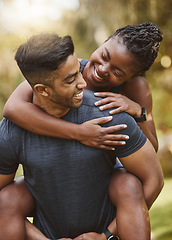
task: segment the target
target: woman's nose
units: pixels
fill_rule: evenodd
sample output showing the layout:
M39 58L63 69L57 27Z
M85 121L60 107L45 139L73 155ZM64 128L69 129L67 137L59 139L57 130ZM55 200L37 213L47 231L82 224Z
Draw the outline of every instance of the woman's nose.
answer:
M108 76L109 72L109 68L108 64L101 64L103 65L99 65L98 70L100 73L101 74L105 76Z

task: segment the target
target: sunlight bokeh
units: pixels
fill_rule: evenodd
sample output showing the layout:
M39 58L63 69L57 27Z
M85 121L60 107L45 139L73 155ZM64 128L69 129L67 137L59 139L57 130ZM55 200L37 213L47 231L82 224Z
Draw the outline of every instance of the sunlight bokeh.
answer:
M169 68L170 67L172 62L171 63L171 59L170 56L164 55L161 59L161 65L165 68Z
M12 32L17 34L19 32L27 30L25 29L34 28L42 28L47 26L53 21L57 21L62 15L64 10L68 9L72 10L76 10L79 6L79 1L77 0L50 0L52 1L46 0L10 0L6 1L0 0L0 21L1 33L7 33Z

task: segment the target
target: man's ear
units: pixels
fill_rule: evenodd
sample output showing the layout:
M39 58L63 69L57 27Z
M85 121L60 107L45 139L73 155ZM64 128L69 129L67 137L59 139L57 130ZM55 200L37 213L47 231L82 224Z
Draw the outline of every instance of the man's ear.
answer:
M43 84L38 84L34 85L34 90L39 94L45 97L48 97L50 94L50 87L47 86Z

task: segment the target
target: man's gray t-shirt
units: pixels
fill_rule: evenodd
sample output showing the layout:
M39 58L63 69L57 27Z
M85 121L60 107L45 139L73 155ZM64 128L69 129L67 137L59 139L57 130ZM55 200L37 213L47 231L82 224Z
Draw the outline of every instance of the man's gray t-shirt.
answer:
M34 224L48 237L52 239L67 237L73 238L83 233L91 231L101 233L110 223L114 219L116 210L111 203L108 196L108 185L113 172L115 161L115 157L124 157L133 153L142 147L146 143L146 138L132 117L125 113L120 113L113 116L113 120L104 126L109 126L124 123L129 126L119 133L129 134L130 138L125 146L115 146L116 151L105 151L86 146L75 140L68 140L38 135L25 130L19 127L7 120L3 119L0 126L0 174L9 174L15 172L19 164L23 165L26 184L36 201L36 212ZM84 90L84 97L83 104L77 109L71 109L63 118L64 120L75 123L80 124L88 120L109 115L107 111L101 111L94 104L97 100L91 91Z

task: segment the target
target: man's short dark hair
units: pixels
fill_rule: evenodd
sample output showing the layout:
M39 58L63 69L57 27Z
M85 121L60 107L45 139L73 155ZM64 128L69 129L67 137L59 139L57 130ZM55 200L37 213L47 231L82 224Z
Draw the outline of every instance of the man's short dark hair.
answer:
M68 56L73 55L74 51L74 45L72 40L69 35L60 38L57 34L41 33L42 34L32 36L28 41L20 46L16 52L15 59L22 73L32 87L36 84L40 83L48 85L52 85L50 76L53 71L57 70L59 66L67 60Z

